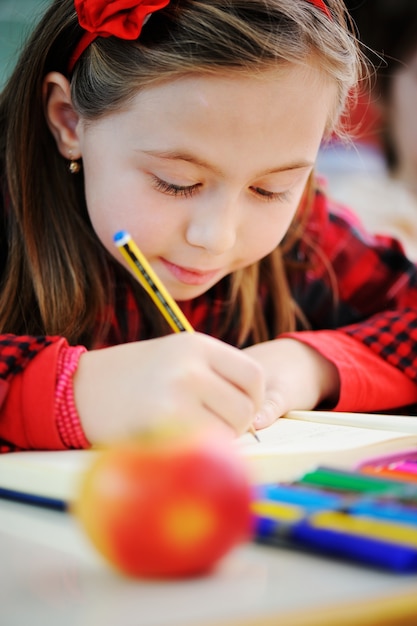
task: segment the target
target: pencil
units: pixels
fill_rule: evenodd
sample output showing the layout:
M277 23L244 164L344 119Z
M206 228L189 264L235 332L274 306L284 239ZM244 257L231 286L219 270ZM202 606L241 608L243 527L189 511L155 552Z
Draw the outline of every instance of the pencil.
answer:
M117 232L114 236L114 242L120 251L134 275L153 301L174 332L194 332L193 328L152 268L143 254L133 240L127 231L122 230ZM259 438L253 426L251 426L249 430L259 443Z

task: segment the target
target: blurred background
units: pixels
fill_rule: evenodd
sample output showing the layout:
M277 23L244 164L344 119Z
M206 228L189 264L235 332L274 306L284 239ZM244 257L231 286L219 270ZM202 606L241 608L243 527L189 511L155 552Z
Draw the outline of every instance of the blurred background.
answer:
M344 0L354 23L354 28L373 67L368 84L364 84L361 96L350 112L351 141L344 142L334 138L321 149L318 162L318 170L326 177L329 194L355 210L370 231L400 239L410 257L417 261L417 0Z
M7 77L12 70L20 46L25 37L37 20L39 16L48 5L50 0L0 0L0 90L4 83Z

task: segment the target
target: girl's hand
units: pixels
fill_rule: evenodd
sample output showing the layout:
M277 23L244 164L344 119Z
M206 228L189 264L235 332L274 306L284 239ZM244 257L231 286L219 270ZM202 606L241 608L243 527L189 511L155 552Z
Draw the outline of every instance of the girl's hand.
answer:
M258 429L266 427L290 410L310 410L325 401L332 405L337 402L340 386L337 368L316 350L301 342L288 338L282 338L255 345L245 349L245 353L261 365L264 372L266 388L264 402L254 422L254 426Z
M74 378L74 394L75 402L85 434L91 443L103 443L134 434L153 425L170 421L221 424L224 429L239 434L247 430L261 407L265 389L262 367L247 354L216 339L199 333L179 333L156 339L126 344L84 353L81 357Z

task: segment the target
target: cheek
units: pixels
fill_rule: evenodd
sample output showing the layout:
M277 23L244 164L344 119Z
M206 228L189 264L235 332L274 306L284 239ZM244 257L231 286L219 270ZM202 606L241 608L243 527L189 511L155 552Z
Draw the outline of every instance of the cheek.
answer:
M264 215L260 212L257 213L256 219L251 220L251 223L246 225L245 231L245 235L242 239L242 249L246 251L249 264L264 257L277 247L285 235L291 223L298 206L292 207L283 206L279 206L266 210Z
M85 194L87 209L93 228L99 238L105 247L111 252L113 247L113 234L122 227L118 219L120 208L124 203L123 198L121 198L112 182L115 177L109 179L97 165L92 158L84 157L83 163L85 186Z
M132 200L132 196L119 194L113 202L110 195L101 198L99 202L95 199L89 212L93 227L101 242L108 251L118 262L122 262L120 253L114 242L114 234L121 230L127 230L146 258L151 261L155 256L159 256L161 252L172 247L175 243L175 238L178 231L178 225L165 218L159 207L151 203L152 196L140 194L137 201Z
M113 242L114 234L121 230L128 230L141 247L156 238L155 231L159 230L160 234L164 232L160 227L157 218L157 211L153 211L152 200L143 185L136 180L130 180L122 173L115 173L110 178L96 173L94 166L89 167L87 163L85 170L85 190L88 213L95 232L107 250L118 259L118 253Z
M123 230L132 231L132 219L129 219L129 214L124 215L124 211L118 209L118 205L111 201L111 197L103 198L97 198L92 199L87 197L87 203L88 211L93 228L96 234L104 246L116 259L120 260L118 251L114 244L113 239L116 232Z

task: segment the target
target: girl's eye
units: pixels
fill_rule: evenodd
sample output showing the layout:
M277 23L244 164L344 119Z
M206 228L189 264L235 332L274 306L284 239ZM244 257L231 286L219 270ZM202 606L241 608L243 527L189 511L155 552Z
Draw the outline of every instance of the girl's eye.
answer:
M177 196L188 198L188 197L192 197L197 190L200 186L200 183L189 186L185 186L169 183L159 178L154 176L153 181L155 188L159 191L168 195Z
M279 201L284 202L288 200L290 195L290 191L282 192L271 192L261 188L257 187L251 187L251 189L256 195L260 196L262 200L267 201Z

